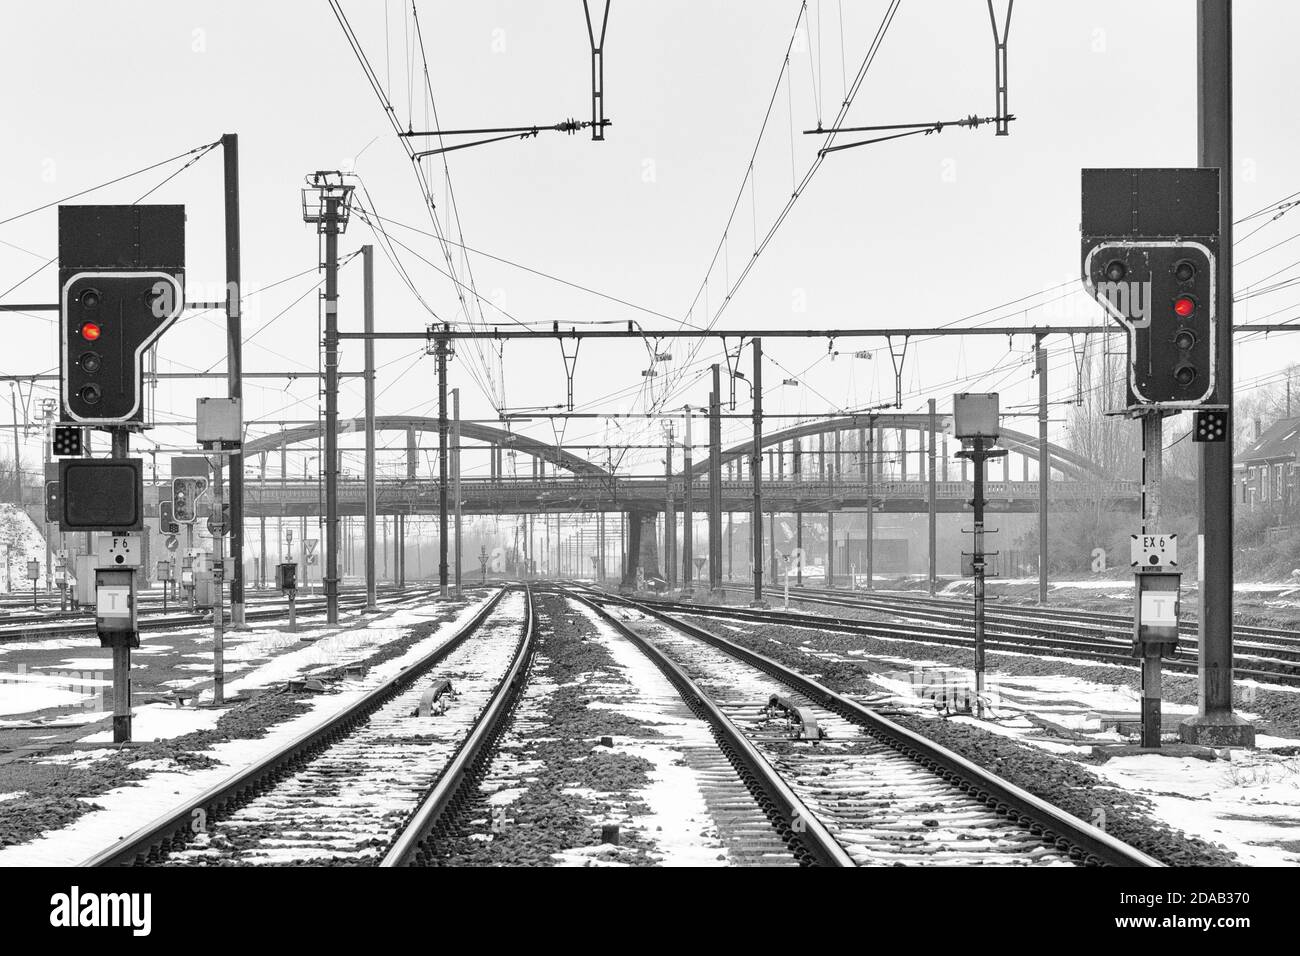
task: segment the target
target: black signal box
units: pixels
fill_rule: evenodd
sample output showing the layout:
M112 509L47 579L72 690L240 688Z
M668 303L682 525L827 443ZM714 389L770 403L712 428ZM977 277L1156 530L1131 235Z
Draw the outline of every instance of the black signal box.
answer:
M143 529L143 474L142 459L102 459L81 458L60 460L59 466L62 509L60 524L63 531L138 531Z

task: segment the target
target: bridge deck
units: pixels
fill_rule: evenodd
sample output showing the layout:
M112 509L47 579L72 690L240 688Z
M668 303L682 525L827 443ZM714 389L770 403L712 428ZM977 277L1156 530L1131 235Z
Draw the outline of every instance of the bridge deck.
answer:
M663 511L666 494L663 480L574 477L563 477L541 480L519 479L494 480L477 478L461 481L463 514L565 513L628 510ZM763 510L785 513L865 509L873 502L878 512L925 513L928 508L929 483L922 481L882 481L871 487L864 481L771 480L762 482ZM323 512L323 488L315 481L245 480L246 512L249 517L314 514ZM1052 507L1067 507L1092 501L1123 510L1137 509L1139 490L1137 481L1080 482L1053 481L1048 489ZM437 481L417 479L405 481L387 480L376 484L379 513L434 514L440 506ZM987 510L996 513L1036 513L1038 509L1038 481L986 481ZM974 488L970 481L935 482L936 510L946 513L967 512ZM338 489L340 514L362 514L364 506L364 482L359 479L340 479ZM749 511L752 507L752 484L748 481L723 481L723 511ZM693 484L694 512L705 513L708 503L708 480L700 479ZM680 482L675 483L675 508L682 509L682 488Z

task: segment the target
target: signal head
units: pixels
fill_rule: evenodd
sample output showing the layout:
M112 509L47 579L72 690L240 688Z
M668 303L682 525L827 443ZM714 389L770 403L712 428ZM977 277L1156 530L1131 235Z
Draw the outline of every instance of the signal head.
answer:
M1123 261L1117 259L1109 261L1105 269L1105 274L1107 279L1112 282L1118 282L1124 279L1127 274L1127 266Z
M1180 386L1188 386L1192 384L1197 376L1197 371L1195 367L1186 363L1182 363L1175 367L1173 374L1174 379Z
M92 309L97 308L101 300L101 294L96 288L87 288L80 293L78 300L83 307L87 309Z
M1176 315L1181 318L1189 318L1194 314L1197 304L1195 298L1189 295L1179 295L1173 301L1173 310Z
M1189 259L1182 259L1177 262L1174 267L1174 274L1177 280L1181 282L1186 282L1192 280L1195 276L1197 271L1195 266Z

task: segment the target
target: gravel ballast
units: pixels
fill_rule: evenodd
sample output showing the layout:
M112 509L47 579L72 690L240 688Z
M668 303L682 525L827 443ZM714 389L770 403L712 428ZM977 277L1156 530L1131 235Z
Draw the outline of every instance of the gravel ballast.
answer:
M939 743L1014 784L1088 823L1103 824L1107 833L1170 866L1238 866L1237 856L1225 849L1179 831L1151 815L1149 800L1108 784L1079 761L1048 754L1043 750L962 722L937 718L890 714L890 719ZM843 651L853 647L897 658L903 653L898 642L881 642L855 635L820 634L814 639L812 631L777 625L760 625L745 635L720 626L717 618L697 617L692 622L714 634L787 665L846 695L878 693L881 688L870 681L866 665L810 658L804 647ZM955 660L962 651L928 644L924 648L925 657L968 665L969 660ZM1025 658L1031 666L1045 668L1032 673L1060 673L1060 668L1051 663ZM1104 680L1114 684L1120 671L1108 668Z
M655 729L615 711L588 705L601 694L592 685L613 674L616 665L612 655L593 639L595 627L557 594L535 593L539 617L537 645L527 691L515 710L475 800L459 815L451 835L438 842L437 864L448 866L552 866L562 861L561 853L589 847L590 862L640 866L653 865L652 847L636 833L624 827L619 845L601 846L601 820L626 819L649 810L634 794L648 785L652 764L643 758L617 753L599 744L602 736L641 738L657 736Z

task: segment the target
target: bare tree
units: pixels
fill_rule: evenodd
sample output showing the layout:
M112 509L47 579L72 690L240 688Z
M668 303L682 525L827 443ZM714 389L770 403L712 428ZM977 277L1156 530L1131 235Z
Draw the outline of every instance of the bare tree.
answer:
M1233 429L1234 447L1238 452L1254 441L1256 436L1255 423L1259 423L1261 432L1279 420L1300 415L1300 365L1293 363L1286 368L1280 381L1266 386L1240 391L1234 396Z
M1126 407L1126 359L1124 353L1104 352L1084 360L1083 369L1083 387L1080 394L1081 402L1071 406L1066 443L1070 449L1097 464L1105 475L1112 478L1136 477L1140 474L1141 436L1139 427L1122 416L1104 414Z

